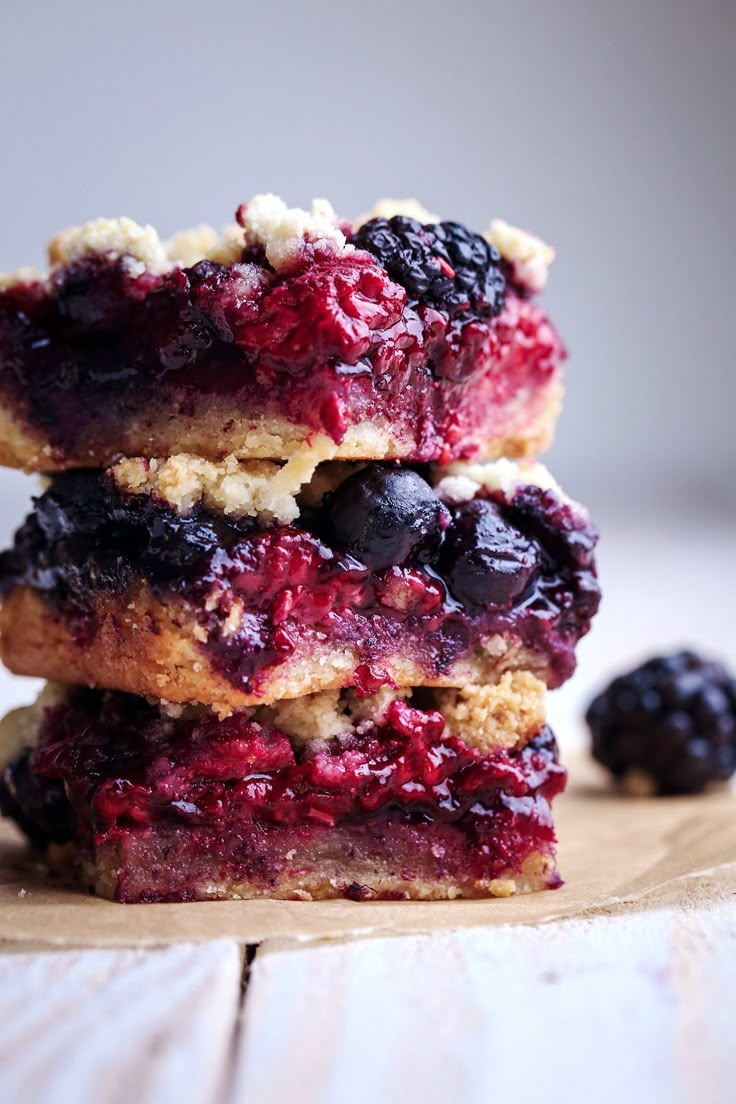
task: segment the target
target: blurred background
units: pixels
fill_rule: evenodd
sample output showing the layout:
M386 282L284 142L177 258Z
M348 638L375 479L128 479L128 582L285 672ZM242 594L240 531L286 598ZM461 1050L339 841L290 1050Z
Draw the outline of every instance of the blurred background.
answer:
M588 505L604 529L600 568L607 597L597 629L581 649L581 677L557 698L563 725L571 723L591 685L643 651L688 641L734 658L736 605L729 586L736 553L736 311L732 305L736 286L736 5L730 0L516 1L375 0L371 5L332 1L253 4L243 0L165 0L111 4L82 0L0 5L0 57L5 106L0 117L2 224L0 270L42 263L44 244L59 228L100 215L128 215L168 233L204 221L223 226L239 203L260 191L275 191L295 206L326 195L345 216L365 211L380 196L416 196L430 209L481 230L496 215L540 233L559 250L545 301L570 347L566 406L548 462L565 487ZM0 472L1 528L4 542L23 513L33 483L16 473ZM7 693L31 696L13 684Z

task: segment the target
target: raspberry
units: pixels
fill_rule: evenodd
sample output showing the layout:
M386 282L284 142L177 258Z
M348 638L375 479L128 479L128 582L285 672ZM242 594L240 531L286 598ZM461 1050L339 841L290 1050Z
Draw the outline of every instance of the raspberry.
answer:
M314 265L298 276L279 284L262 297L256 317L248 313L241 326L235 325L235 344L250 357L298 370L321 359L354 366L370 353L376 333L398 326L396 337L413 346L417 341L408 335L402 317L405 301L404 292L389 280L377 265L366 256L352 256L342 260Z
M653 659L616 679L590 705L586 717L592 736L592 755L617 778L639 774L645 775L659 794L699 793L711 782L728 779L736 769L736 683L720 664L704 660L692 652L683 651Z
M455 221L424 225L403 215L387 219L373 219L363 225L350 239L353 245L374 255L385 268L391 279L405 288L411 302L441 309L452 315L472 311L479 317L489 318L501 313L505 297L505 280L501 272L499 253L481 237Z

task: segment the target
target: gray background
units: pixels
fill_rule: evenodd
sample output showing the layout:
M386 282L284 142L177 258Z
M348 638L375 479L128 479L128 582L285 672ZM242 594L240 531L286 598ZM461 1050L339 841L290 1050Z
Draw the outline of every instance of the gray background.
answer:
M200 221L225 224L238 203L257 191L274 190L296 205L326 194L345 215L363 211L380 195L418 195L428 207L482 229L494 213L540 232L559 249L546 301L569 344L568 399L550 464L565 485L600 515L734 508L734 350L736 10L730 0L652 0L483 3L479 0L342 3L152 2L109 5L81 0L17 4L2 0L0 11L1 270L41 261L44 242L58 229L93 216L125 214L155 224L163 234ZM0 474L4 529L13 526L29 484L21 477Z

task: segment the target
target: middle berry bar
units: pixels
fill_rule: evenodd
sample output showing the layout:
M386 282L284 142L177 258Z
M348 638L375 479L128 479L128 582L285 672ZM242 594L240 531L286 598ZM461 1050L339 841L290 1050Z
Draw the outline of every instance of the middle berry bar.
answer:
M582 508L564 496L544 467L502 461L417 470L383 464L319 466L302 488L288 487L288 467L266 462L211 462L189 455L161 461L126 460L105 472L71 472L56 475L17 534L14 547L0 558L2 658L12 671L73 683L97 685L176 702L200 702L225 711L352 685L369 694L383 685L450 686L498 681L506 672L524 671L555 688L575 669L574 649L600 602L593 553L597 536Z

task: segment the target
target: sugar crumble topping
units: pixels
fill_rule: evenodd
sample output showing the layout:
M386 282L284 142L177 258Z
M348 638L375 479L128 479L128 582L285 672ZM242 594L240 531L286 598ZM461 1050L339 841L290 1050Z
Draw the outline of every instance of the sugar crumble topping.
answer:
M310 482L319 464L334 455L335 445L328 437L321 435L304 444L285 464L265 460L239 461L233 454L220 461L210 461L192 454L182 453L163 459L125 458L109 469L116 486L124 493L154 495L185 516L200 502L210 510L234 518L254 517L262 521L288 524L299 516L300 508L296 497L304 485Z
M222 241L220 237L214 229L205 224L194 228L180 231L163 243L167 257L174 264L184 268L190 267L209 256L211 252L220 248Z
M163 274L175 266L187 268L205 259L229 266L240 261L245 248L261 249L274 271L286 276L314 258L346 256L355 249L345 238L351 227L351 220L340 220L327 199L314 199L310 210L288 207L279 196L263 192L241 206L238 212L238 223L229 225L221 235L207 224L178 232L163 243L153 225L141 225L126 216L115 219L97 218L81 226L64 229L49 242L48 257L52 268L68 266L85 257L97 254L123 258L139 273ZM534 234L495 218L484 236L512 267L517 281L536 293L546 285L548 270L555 257L554 249ZM352 221L353 232L372 219L405 215L426 225L439 222L440 216L427 210L416 198L383 198L372 209ZM19 284L43 280L41 273L23 267L16 272L0 274L0 290Z
M555 258L555 250L540 238L524 229L512 225L500 219L494 219L484 237L513 268L514 275L518 282L534 292L542 291L546 285L549 269Z
M330 203L325 199L314 199L310 212L300 208L289 208L278 196L269 193L256 196L241 209L238 221L242 224L245 247L262 247L269 263L276 272L287 273L294 270L307 255L330 252L339 257L353 251L354 247L347 243L345 235L339 227L337 217Z
M30 266L24 266L16 270L8 273L0 272L0 290L7 290L15 286L39 282L44 280L44 275L38 270Z
M172 264L156 230L150 225L142 226L130 218L122 217L118 219L98 218L79 227L68 228L52 239L48 247L48 256L51 266L68 266L87 255L102 254L129 258L140 266L140 271L147 270L153 273L163 273L171 268Z
M532 485L551 491L564 502L569 501L557 482L546 467L538 462L516 462L504 458L496 461L480 462L457 461L434 471L440 478L435 484L435 491L440 499L449 503L457 503L470 500L482 489L492 492L501 492L507 499L511 499L516 491L522 487Z
M357 230L367 222L379 218L388 220L396 216L403 216L415 219L424 225L437 223L441 221L440 216L429 211L415 198L396 199L390 198L383 198L377 202L371 211L359 216L354 222L354 230Z

